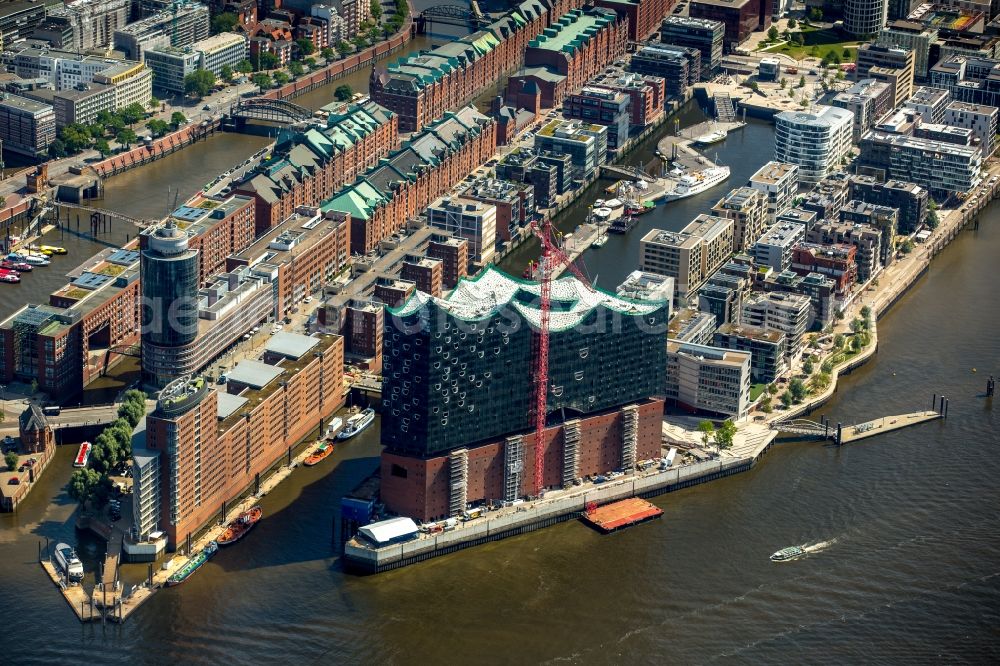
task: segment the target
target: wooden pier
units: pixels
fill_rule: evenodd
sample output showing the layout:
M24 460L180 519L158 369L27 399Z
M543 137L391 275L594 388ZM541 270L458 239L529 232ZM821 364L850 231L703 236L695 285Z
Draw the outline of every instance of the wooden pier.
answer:
M92 600L84 589L82 584L68 584L64 582L63 577L53 563L46 557L40 561L41 566L53 582L60 590L63 597L81 622L101 621L103 617L102 613L94 607Z

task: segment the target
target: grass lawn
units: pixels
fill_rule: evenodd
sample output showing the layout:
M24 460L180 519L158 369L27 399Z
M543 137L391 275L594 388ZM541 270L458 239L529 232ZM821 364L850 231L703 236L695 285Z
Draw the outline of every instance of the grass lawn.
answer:
M758 383L751 386L749 396L750 402L755 402L763 392L767 385L762 383Z
M793 42L789 42L765 49L766 52L787 54L798 61L806 57L816 57L821 59L827 54L840 56L844 62L849 62L854 60L855 55L852 50L850 57L845 58L843 54L845 47L856 47L860 42L849 39L844 42L844 35L832 29L819 29L806 27L802 32L805 41L804 45L799 45Z

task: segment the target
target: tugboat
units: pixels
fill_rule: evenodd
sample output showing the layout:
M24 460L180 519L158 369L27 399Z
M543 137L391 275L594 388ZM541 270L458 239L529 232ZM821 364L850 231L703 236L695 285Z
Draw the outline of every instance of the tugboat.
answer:
M781 562L791 560L799 557L805 554L806 551L802 548L798 546L792 546L780 550L774 553L770 556L770 560L776 562Z
M337 435L337 439L346 440L358 434L368 427L374 421L375 411L371 408L368 408L350 417L347 421L345 428Z
M324 460L326 458L332 453L334 448L332 444L324 441L304 460L304 466L313 466Z
M219 546L228 546L237 542L245 536L256 524L262 517L262 508L259 506L255 506L241 514L229 524L217 542Z
M55 548L54 557L59 568L66 576L70 583L80 583L84 577L84 572L82 563L77 556L73 548L64 543L58 543Z
M183 567L168 578L166 583L167 587L179 585L187 580L193 573L210 559L218 550L218 545L216 541L210 541L208 545L188 561Z

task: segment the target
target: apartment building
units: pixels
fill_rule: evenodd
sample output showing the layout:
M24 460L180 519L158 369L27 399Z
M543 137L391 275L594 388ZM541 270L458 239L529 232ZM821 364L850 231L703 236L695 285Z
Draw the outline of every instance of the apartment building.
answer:
M768 219L772 222L781 214L790 208L798 191L798 165L774 161L769 161L750 177L747 186L762 192L766 198L767 212Z
M687 16L668 15L662 22L660 32L660 41L665 44L697 48L701 54L701 80L707 80L721 64L722 60L726 24L721 21Z
M497 210L495 206L483 202L461 197L445 197L439 202L429 205L426 210L427 220L430 225L449 232L468 241L469 257L480 265L485 265L491 261L495 253L497 241L496 225L497 221Z
M743 352L672 340L667 342L666 396L667 404L697 412L706 413L738 420L745 418L749 412L749 396L751 381L751 353Z
M777 272L787 270L791 264L793 247L804 239L807 230L805 225L793 222L779 221L769 228L754 244L751 250L751 254L758 265L767 266Z
M742 352L750 355L750 376L753 383L771 384L777 381L787 370L787 342L785 334L776 330L767 330L760 327L730 323L725 323L718 328L713 337L713 347Z
M31 158L37 158L46 155L49 146L56 137L56 117L52 106L27 98L7 93L0 93L0 139L5 150Z
M944 125L971 130L976 138L984 159L990 158L995 150L998 127L998 116L1000 112L996 107L957 101L953 101L945 107Z
M734 224L732 251L736 253L743 252L751 248L758 238L764 234L768 226L767 203L765 196L762 191L749 186L733 189L711 209L716 216L732 219Z
M570 94L563 105L563 115L568 118L580 120L589 124L603 125L607 127L607 145L609 150L617 150L628 140L631 116L629 97L623 93L608 89L591 86L586 86L577 93Z
M845 91L836 94L831 102L833 106L852 112L854 118L852 134L852 142L857 143L863 135L892 111L892 91L889 84L871 79L865 79L858 82Z
M841 162L851 148L853 116L850 112L835 107L817 105L809 112L783 112L775 116L776 130L774 160L794 164L798 167L799 182L817 182L840 168Z
M859 164L887 178L910 181L928 189L932 195L950 196L951 194L970 191L980 180L982 154L978 147L965 146L902 135L896 135L872 131L861 140Z
M601 125L576 121L565 121L553 120L542 127L534 136L534 147L538 150L548 152L558 156L569 155L572 168L567 180L571 181L588 182L597 176L599 167L607 162L608 140L608 127Z
M169 46L176 47L185 47L210 36L210 18L208 6L198 2L179 0L170 9L166 9L114 30L113 39L115 49L124 52L127 58L142 61L146 51Z
M787 358L790 362L801 355L804 347L805 333L810 330L816 317L810 298L803 294L773 292L761 293L757 292L743 301L741 322L747 325L758 327L764 330L781 332L785 337Z
M858 175L851 178L850 198L898 210L897 228L899 233L910 234L917 230L925 221L928 213L928 190L914 183L895 180L883 182L871 176Z

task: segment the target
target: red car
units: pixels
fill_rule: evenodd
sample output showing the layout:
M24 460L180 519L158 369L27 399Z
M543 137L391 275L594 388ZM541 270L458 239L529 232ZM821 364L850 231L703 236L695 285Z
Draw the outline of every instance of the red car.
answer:
M33 267L29 264L22 262L8 260L0 261L0 268L8 270L12 270L20 272L28 272L33 270Z
M17 271L0 268L0 281L11 283L16 283L20 282L20 276Z

